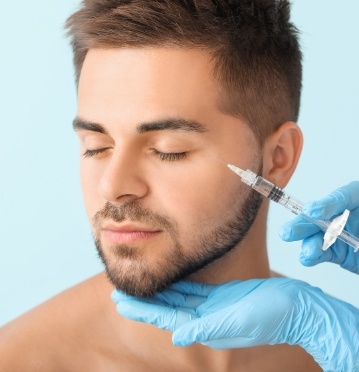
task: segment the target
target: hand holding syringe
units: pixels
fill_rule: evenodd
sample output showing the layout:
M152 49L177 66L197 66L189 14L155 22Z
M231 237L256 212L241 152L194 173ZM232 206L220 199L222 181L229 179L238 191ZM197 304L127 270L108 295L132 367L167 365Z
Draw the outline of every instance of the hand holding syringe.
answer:
M303 208L303 204L289 195L269 181L249 170L245 171L231 164L226 165L235 173L240 176L242 181L264 196L282 205L297 215L299 214L318 227L325 232L323 245L322 249L325 251L335 242L337 238L354 248L354 252L359 251L359 239L343 229L349 215L349 211L345 210L343 214L332 221L314 219L302 213Z

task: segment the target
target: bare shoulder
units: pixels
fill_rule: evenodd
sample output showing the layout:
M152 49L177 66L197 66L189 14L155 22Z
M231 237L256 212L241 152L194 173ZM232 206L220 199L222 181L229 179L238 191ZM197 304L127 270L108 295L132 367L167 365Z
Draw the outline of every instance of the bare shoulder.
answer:
M94 349L98 346L94 340L101 342L101 333L106 332L106 328L113 330L114 319L116 315L115 307L110 298L113 288L107 280L104 274L99 274L61 293L11 322L0 329L0 368L1 372L34 371L60 371L73 369L62 364L72 360L76 364L76 353L83 355L88 352L90 361L96 364Z

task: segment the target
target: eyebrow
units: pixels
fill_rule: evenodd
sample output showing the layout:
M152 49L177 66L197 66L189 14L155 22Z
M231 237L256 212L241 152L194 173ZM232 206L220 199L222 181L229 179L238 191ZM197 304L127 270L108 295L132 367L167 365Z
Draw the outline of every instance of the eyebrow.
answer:
M173 118L159 120L148 122L140 123L136 128L137 132L142 134L143 133L166 130L173 131L190 131L194 132L203 133L207 131L204 125L196 121L190 120L181 119ZM73 129L76 131L85 130L92 131L104 134L108 134L107 130L105 129L103 125L76 117L73 121Z
M142 123L137 126L137 131L140 133L144 133L154 131L168 130L173 131L191 131L195 132L202 133L206 132L207 130L204 125L196 121L191 120L191 121L183 119L170 118L168 119L160 120L146 123Z
M104 134L108 134L108 133L104 127L100 124L82 119L78 117L76 117L73 121L72 125L74 130L76 131L85 130L92 131Z

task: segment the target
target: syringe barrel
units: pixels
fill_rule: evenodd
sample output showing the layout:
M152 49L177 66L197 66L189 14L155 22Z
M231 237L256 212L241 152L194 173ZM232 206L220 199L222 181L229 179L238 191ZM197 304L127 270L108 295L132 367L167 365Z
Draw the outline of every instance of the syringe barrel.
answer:
M299 201L287 194L280 188L276 186L272 183L260 176L259 175L253 184L252 183L252 188L271 200L278 203L282 205L291 211L296 214L302 213L303 203Z

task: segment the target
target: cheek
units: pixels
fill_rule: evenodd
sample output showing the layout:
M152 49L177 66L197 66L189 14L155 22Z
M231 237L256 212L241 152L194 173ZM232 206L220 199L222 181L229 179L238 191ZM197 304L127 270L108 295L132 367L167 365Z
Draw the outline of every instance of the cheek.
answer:
M195 169L167 177L157 179L156 193L160 202L160 208L175 219L180 225L185 224L197 224L203 220L203 223L215 220L226 214L233 204L233 198L235 197L237 201L241 200L246 187L223 165L223 169L215 167L205 169L201 168Z
M89 218L93 217L95 213L103 207L103 202L101 205L101 200L98 192L99 186L99 182L101 178L101 172L94 167L85 162L86 161L80 161L80 178L82 189L83 197L87 214Z

